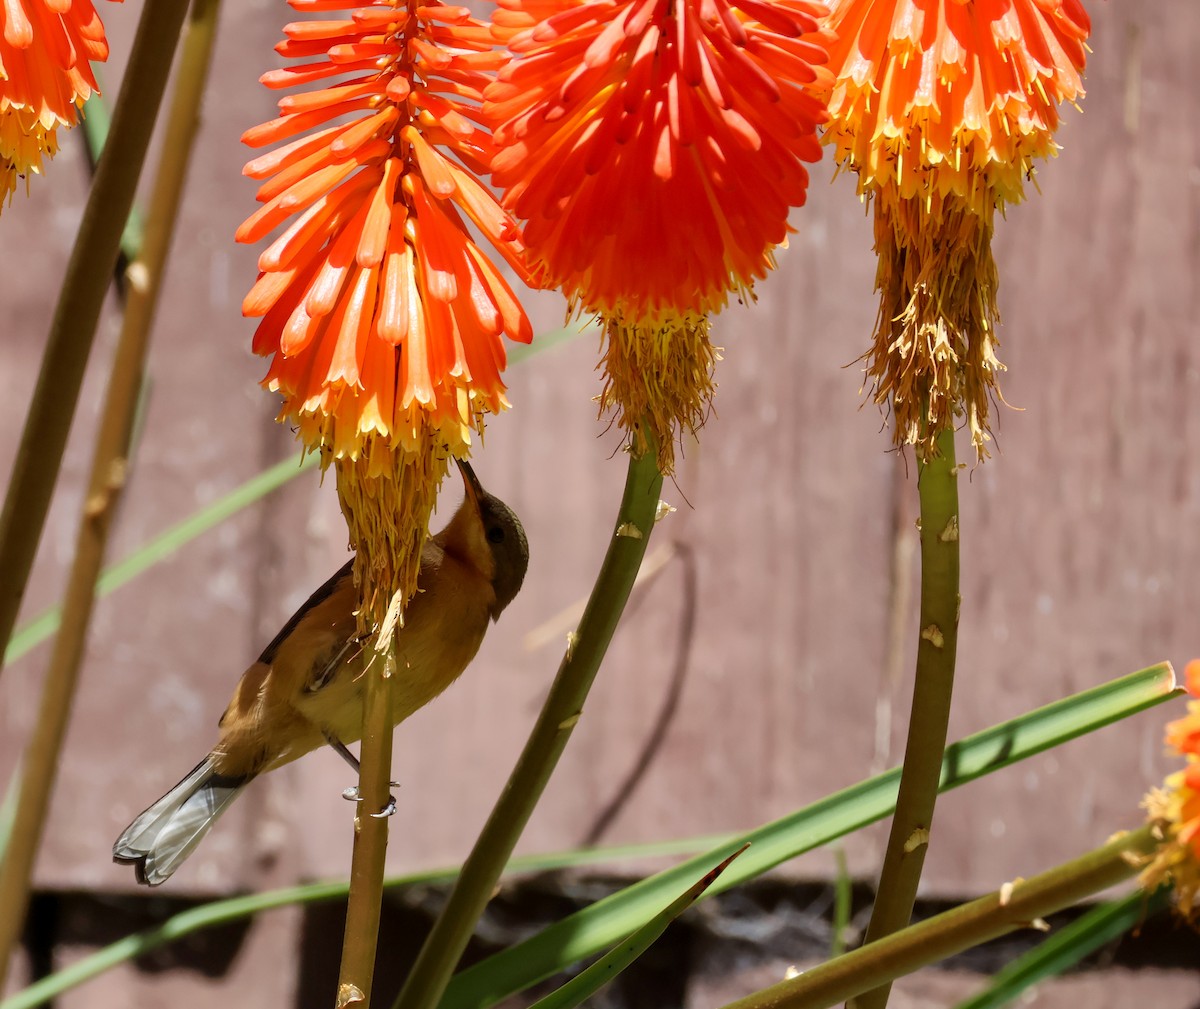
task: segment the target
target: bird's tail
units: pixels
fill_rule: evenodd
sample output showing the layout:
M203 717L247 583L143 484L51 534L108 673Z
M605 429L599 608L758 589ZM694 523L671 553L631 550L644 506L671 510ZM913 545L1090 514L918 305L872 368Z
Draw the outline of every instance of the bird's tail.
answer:
M165 881L192 852L216 820L252 778L223 776L217 773L210 754L173 788L138 816L120 836L113 847L114 862L133 864L139 884L157 885Z

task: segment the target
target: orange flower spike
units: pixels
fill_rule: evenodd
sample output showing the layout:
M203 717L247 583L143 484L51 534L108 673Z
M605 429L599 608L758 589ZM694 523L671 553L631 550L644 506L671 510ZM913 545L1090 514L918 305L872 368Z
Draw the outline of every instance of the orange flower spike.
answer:
M865 356L877 403L888 403L895 417L895 443L915 445L920 455L932 454L938 434L964 415L979 459L987 457L989 400L998 393L996 270L990 247L995 210L1021 200L1036 159L1054 156L1060 103L1081 99L1089 20L1080 0L834 0L826 25L837 37L830 47L830 67L836 79L827 94L830 119L823 140L834 147L836 162L854 172L859 193L875 201L875 239L879 262L876 285L882 298L873 347Z
M1200 758L1200 702L1191 702L1189 716L1174 721L1168 724L1165 739L1166 745L1175 752L1182 755L1193 755Z
M674 442L682 430L696 431L708 411L716 352L709 342L707 315L723 308L731 292L744 299L773 265L772 251L786 239L788 211L806 200L806 163L820 158L816 129L825 114L812 86L825 80L824 3L799 0L500 0L492 28L515 56L486 92L484 110L494 125L493 181L504 193L502 205L525 223L524 238L530 260L549 285L561 288L575 307L600 316L606 328L604 408L612 408L641 451L649 434L658 447L660 468L671 471Z
M1185 667L1185 686L1189 694L1200 700L1200 657L1189 661Z
M1187 920L1192 922L1200 899L1200 763L1192 761L1186 769L1167 776L1163 788L1153 790L1143 803L1159 838L1159 847L1141 874L1140 879L1146 890L1153 890L1168 880L1173 888L1176 910Z
M482 125L481 95L498 60L487 28L461 6L382 0L358 8L349 0L289 0L294 9L328 14L286 26L277 52L304 63L262 76L269 88L308 87L279 100L280 117L247 131L242 139L252 147L283 143L248 163L245 174L262 181L257 195L263 206L238 229L237 240L252 243L287 225L258 259L262 274L242 304L245 314L261 317L253 347L273 359L263 384L285 397L280 415L336 469L339 495L355 548L363 630L381 626L388 610L411 596L436 489L451 455L465 456L485 414L505 409L502 336L528 343L532 329L508 287L463 222L469 218L521 277L528 277L517 227L472 173L492 157L492 137Z
M1185 668L1185 683L1187 691L1194 699L1188 703L1188 714L1184 717L1167 724L1165 739L1166 745L1175 753L1187 756L1191 759L1200 760L1200 659L1192 659Z
M106 61L109 48L101 21L90 0L63 3L58 0L8 0L0 6L0 206L10 201L18 179L41 173L43 157L53 157L57 150L57 128L75 126L81 107L98 88L89 63Z
M1168 776L1162 789L1154 789L1144 802L1151 822L1155 824L1160 840L1159 848L1140 876L1144 887L1151 890L1169 879L1173 887L1176 908L1186 920L1193 921L1195 912L1200 903L1200 659L1192 659L1185 668L1186 687L1193 700L1189 701L1187 716L1167 724L1165 740L1168 747L1186 759L1185 768Z

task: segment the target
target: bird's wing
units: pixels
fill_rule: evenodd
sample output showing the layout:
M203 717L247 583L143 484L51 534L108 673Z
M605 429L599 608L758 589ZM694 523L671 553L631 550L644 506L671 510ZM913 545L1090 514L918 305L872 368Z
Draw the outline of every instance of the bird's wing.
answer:
M333 680L341 666L350 662L357 657L363 647L363 641L357 635L352 635L337 646L329 655L314 663L303 687L304 692L309 694L318 692Z

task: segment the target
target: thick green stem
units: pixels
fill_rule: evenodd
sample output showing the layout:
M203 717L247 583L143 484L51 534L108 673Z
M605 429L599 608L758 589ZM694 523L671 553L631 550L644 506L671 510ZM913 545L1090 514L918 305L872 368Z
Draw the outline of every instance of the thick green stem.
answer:
M52 653L34 733L23 763L17 812L0 875L0 975L0 990L23 922L32 873L55 780L110 525L128 467L128 446L142 380L150 330L198 120L197 113L207 76L218 13L218 0L195 0L164 141L164 152L151 195L150 218L141 255L131 266L128 301L105 400L63 606L63 622ZM147 2L115 117L110 150L119 149L122 124L140 108L152 124L187 5L167 13L170 4ZM130 199L141 160L140 152L124 166ZM99 173L89 201L89 214L101 185ZM146 91L155 92L155 102L145 109ZM72 303L69 285L59 306ZM150 60L145 49L157 49L157 59ZM122 221L129 205L127 199L119 213ZM110 268L92 264L103 276ZM3 627L5 642L12 622Z
M1138 859L1156 846L1149 826L1135 832L1122 835L1105 846L1026 881L1016 881L991 894L921 922L806 971L793 978L727 1005L724 1009L824 1009L868 990L888 986L894 979L959 952L1021 928L1038 927L1043 918L1138 873Z
M580 716L587 695L623 611L650 538L655 520L662 480L653 445L645 455L631 456L624 493L610 544L577 632L572 635L557 675L527 743L477 841L446 904L428 936L396 1002L397 1007L429 1009L437 1005L508 860Z
M921 557L920 626L915 681L901 781L874 906L864 942L872 943L906 926L910 919L930 837L948 728L955 665L959 610L959 523L954 431L949 428L937 437L938 456L921 462L918 473ZM890 989L885 986L861 996L854 1009L885 1009Z
M28 581L73 418L100 311L162 97L187 5L179 0L146 0L115 110L109 142L97 168L51 326L38 380L26 418L0 521L0 655L6 650Z
M389 816L383 812L391 801L389 794L394 721L392 697L395 669L395 646L384 653L374 652L372 661L365 673L366 681L363 720L363 739L360 753L359 796L354 824L354 840L347 912L336 1002L337 1009L348 1006L369 1004L376 953L384 878Z

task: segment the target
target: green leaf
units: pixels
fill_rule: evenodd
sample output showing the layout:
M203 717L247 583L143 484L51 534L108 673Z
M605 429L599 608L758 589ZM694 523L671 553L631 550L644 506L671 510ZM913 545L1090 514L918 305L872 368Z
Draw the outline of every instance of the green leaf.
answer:
M106 595L172 554L187 543L300 474L318 465L319 461L317 454L309 454L302 461L294 457L274 466L249 480L147 543L124 560L105 569L97 581L96 592L98 597ZM4 665L12 663L56 632L61 620L61 607L53 606L20 628L13 636L5 655Z
M346 899L349 883L340 881L303 885L214 901L178 913L159 926L125 937L16 993L0 1003L0 1009L31 1009L48 1001L125 961L145 954L197 931L239 920L284 906ZM618 846L516 857L509 862L506 874L538 873L590 864L691 854L723 842L724 837L704 837L634 845ZM389 878L385 883L386 887L447 884L455 879L459 870L455 867ZM15 775L8 794L15 794L17 779Z
M834 900L830 957L834 958L846 951L846 937L849 931L852 909L853 881L849 873L844 849L839 847L835 852L836 870L834 885Z
M98 162L108 136L111 120L110 112L101 94L98 90L92 94L83 107L82 132L93 170ZM121 255L129 262L135 262L139 256L143 239L144 223L136 201L131 208L120 241ZM98 68L92 67L99 82L103 84Z
M1151 896L1139 888L1119 900L1098 905L1042 942L1034 949L1019 957L995 974L984 990L959 1004L955 1009L998 1009L1013 1002L1030 987L1046 979L1057 976L1076 965L1091 953L1137 926L1168 905L1169 887L1162 887Z
M579 974L550 994L534 1003L531 1009L573 1009L611 981L645 952L666 929L670 923L692 905L738 855L747 849L746 845L724 860L647 923Z
M541 353L555 348L580 336L589 335L599 335L601 331L600 326L594 320L571 324L555 330L540 334L529 344L517 344L510 347L508 353L508 365L515 366Z
M726 857L749 841L753 846L704 895L713 895L751 879L788 860L889 815L894 808L900 772L898 768L835 793L803 809L630 886L571 915L534 936L459 973L451 980L440 1009L480 1009L494 1004L610 946L648 920L672 895L714 861ZM1072 696L976 734L946 748L940 790L954 788L1145 709L1174 695L1174 674L1169 663L1162 663Z
M189 542L286 483L319 464L319 457L313 452L298 461L294 456L277 464L247 481L145 544L124 560L105 569L97 582L97 597L105 596L171 555ZM3 665L11 664L55 633L60 625L61 608L53 605L19 628L14 634L5 653ZM552 349L577 336L599 331L593 323L570 326L538 335L531 345L517 345L510 353L510 363L516 365L543 351Z

